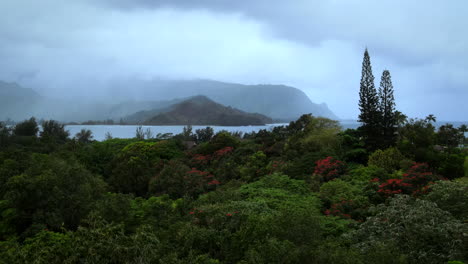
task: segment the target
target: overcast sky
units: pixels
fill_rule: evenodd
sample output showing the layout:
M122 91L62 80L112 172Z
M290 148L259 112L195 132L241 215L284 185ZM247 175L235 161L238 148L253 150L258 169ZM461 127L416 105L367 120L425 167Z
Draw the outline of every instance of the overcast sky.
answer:
M306 0L103 0L0 0L0 80L13 81L38 90L44 95L57 94L66 96L102 94L100 90L110 81L123 78L148 79L156 78L185 79L200 78L247 84L287 84L301 89L316 103L325 102L340 118L357 118L357 107L362 58L366 46L369 50L377 87L384 69L390 70L395 90L397 109L411 117L423 117L432 113L440 120L468 120L468 1L464 0L322 0L318 1Z

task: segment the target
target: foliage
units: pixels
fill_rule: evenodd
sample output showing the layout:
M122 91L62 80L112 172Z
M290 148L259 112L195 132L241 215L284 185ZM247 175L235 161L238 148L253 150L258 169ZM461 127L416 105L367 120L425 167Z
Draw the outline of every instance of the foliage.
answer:
M37 123L34 117L32 117L28 120L26 120L15 125L13 129L13 135L18 136L33 136L35 137L39 131L39 128Z
M99 198L106 187L103 181L98 177L90 173L74 161L67 161L57 158L41 154L33 154L31 157L31 166L22 173L9 178L6 184L7 188L4 198L8 206L3 207L3 214L11 208L14 209L14 224L19 233L26 232L36 233L39 228L49 228L58 231L63 227L74 229L79 225L81 218L85 217L90 210L95 200Z
M145 138L145 134L143 130L142 126L138 126L136 129L135 136L136 139L140 140L144 140Z
M362 164L366 164L368 160L368 153L366 149L365 150L365 145L362 139L359 131L354 129L347 129L339 134L340 156L343 157L344 161L348 162L352 162Z
M53 141L64 142L68 139L69 135L69 132L65 130L64 125L64 124L57 123L59 122L52 120L48 120L50 121L44 121L42 124L42 130L40 133L41 140L49 141Z
M80 162L84 164L87 169L94 173L101 175L107 180L111 175L112 169L111 162L120 152L124 148L128 145L138 141L135 139L120 139L116 138L100 142L96 141L82 146L76 150L76 155Z
M464 177L468 177L468 156L465 157L464 166Z
M399 134L398 149L406 156L417 161L427 161L427 159L432 153L436 138L435 128L432 123L434 119L429 116L424 119L411 119L406 123L398 130Z
M365 252L373 251L373 246L378 244L387 245L389 244L397 247L399 252L406 255L411 263L443 263L452 259L462 259L465 252L465 248L463 242L463 233L468 231L467 226L463 224L448 213L438 208L436 204L428 201L416 199L403 195L398 195L391 199L388 205L381 204L374 208L375 216L369 218L362 224L358 230L349 234L349 238L354 242L356 247Z
M268 170L267 171L268 159L267 157L263 152L259 151L253 154L254 155L249 156L245 164L240 170L241 179L245 181L252 181L257 179L267 174Z
M199 154L210 155L216 151L226 147L230 147L235 148L240 145L239 139L230 134L229 132L225 131L219 131L212 139L212 140L206 143L199 145L201 146L197 149Z
M320 188L320 197L324 203L327 208L332 204L335 204L345 200L349 200L357 202L363 205L367 205L367 198L364 194L363 190L358 186L342 180L341 179L337 179L324 183Z
M14 259L10 260L13 263L59 263L68 257L68 255L72 249L69 235L51 231L46 229L42 230L34 236L25 240L23 247L19 248Z
M378 192L385 196L390 196L392 195L405 193L406 194L413 192L411 191L413 186L409 183L406 182L402 179L388 179L388 180L379 185L379 189Z
M339 122L325 118L317 117L312 117L310 114L301 116L296 122L291 122L287 128L292 135L288 139L285 146L286 155L290 156L297 156L309 152L321 152L330 154L336 152L339 142L338 134L340 130Z
M374 152L370 157L361 130L348 130L341 132L337 122L327 119L305 115L288 125L246 134L222 131L213 136L210 128L193 133L188 126L182 134L176 136L147 133L140 139L107 139L103 141L67 140L62 125L48 120L41 136L16 135L4 125L0 125L0 257L0 263L432 263L442 263L449 260L466 260L463 249L467 203L466 180L462 168L467 154L458 148L433 148L438 135L430 128L433 117L412 128L412 121L401 123L399 147ZM428 138L434 137L431 145L421 145ZM198 142L187 149L186 140ZM455 181L440 181L440 174L448 178ZM407 193L415 197L403 197L394 193Z
M374 83L374 78L368 51L366 48L364 55L362 66L362 71L359 95L359 110L360 108L359 120L362 124L359 129L362 133L365 139L366 147L371 149L375 149L379 148L381 144L380 131L380 123L382 114L379 109L379 98Z
M92 131L88 129L81 129L81 131L76 134L75 137L78 142L83 143L87 143L91 142L92 138L93 138L92 133Z
M427 164L421 163L414 163L414 165L403 175L402 179L389 179L381 184L380 183L378 192L387 197L392 195L399 194L408 194L417 195L425 193L429 190L430 186L429 185L438 178L430 172Z
M155 136L154 135L152 131L151 128L147 128L144 132L144 137L147 139L151 139Z
M176 142L168 140L169 141L151 142L136 142L128 145L121 150L112 162L113 166L112 174L109 179L109 183L115 191L125 193L132 193L138 196L143 196L147 194L150 179L156 175L163 167L164 160L168 160L183 156L182 155L181 148Z
M329 209L325 210L324 213L327 216L334 216L339 217L345 219L352 219L357 220L361 222L365 219L365 214L364 210L361 209L359 204L352 200L343 200L338 203L335 203L331 205Z
M197 143L207 142L211 140L212 139L214 135L214 131L213 128L209 127L207 127L203 129L198 129L195 131L196 139Z
M376 166L384 169L389 173L394 172L392 171L397 170L400 168L400 164L404 157L397 148L389 148L383 151L381 150L377 150L369 156L368 166Z
M315 167L314 174L319 175L324 182L329 181L339 177L339 176L343 175L346 171L346 165L345 163L330 156L326 158L321 160L316 161L316 165Z
M389 174L385 169L375 166L372 165L368 166L361 166L356 168L352 170L346 175L343 178L343 180L354 182L362 182L366 183L373 179L385 180L389 178Z
M438 160L438 168L437 172L445 177L445 178L450 179L454 179L459 178L464 176L464 167L465 155L461 154L456 154L444 153L439 155Z
M183 127L183 132L180 134L183 140L187 141L191 141L196 139L194 134L192 132L192 125L188 125Z
M446 124L439 127L437 135L437 143L451 148L457 147L459 144L463 143L464 135L462 130L456 128L451 124Z
M317 198L310 194L304 181L293 180L284 175L273 174L264 177L258 181L238 187L209 193L200 197L195 205L196 209L189 212L194 224L202 230L197 233L201 238L188 237L183 238L191 242L191 247L195 249L205 248L219 259L231 263L235 263L241 260L248 262L254 259L261 262L286 260L287 262L300 263L310 258L310 247L320 242L321 228L319 209L320 204ZM271 254L272 246L277 246L278 251L287 255ZM220 249L224 254L219 256Z
M423 163L414 163L414 165L404 174L403 175L403 181L411 185L413 194L418 194L418 192L422 192L423 188L427 187L428 184L436 180L437 180L437 178L430 170L427 164Z
M113 137L111 133L110 132L106 132L105 135L105 139L106 141L109 140L113 139Z
M0 123L0 147L5 147L10 143L11 129L5 124L1 122Z
M119 224L123 225L125 232L134 232L143 225L150 225L155 228L167 228L176 221L181 219L181 212L186 211L184 200L181 199L175 200L170 199L168 195L164 195L156 197L151 197L147 199L141 198L142 197L135 198L131 195L111 193L107 193L102 199L96 202L95 206L88 219L101 219L109 223Z
M186 196L196 197L200 194L216 188L221 182L217 180L215 176L206 171L201 171L195 168L190 168L179 161L171 161L165 165L161 172L151 179L149 189L152 194L167 194L172 198L178 198Z
M397 121L396 116L395 103L393 93L393 87L389 70L384 70L382 74L380 85L378 93L379 100L379 110L381 114L381 119L380 123L382 131L382 146L389 147L395 145L396 141L396 134L395 136Z
M314 161L324 158L323 155L314 152L310 152L303 155L300 155L292 160L286 162L282 170L284 173L292 178L306 180L310 178L314 171L315 164ZM318 179L321 176L317 176L317 180L320 182L321 179Z
M431 186L431 191L426 195L420 198L436 203L438 207L445 211L449 212L456 218L462 221L468 219L468 183L449 181L439 181Z

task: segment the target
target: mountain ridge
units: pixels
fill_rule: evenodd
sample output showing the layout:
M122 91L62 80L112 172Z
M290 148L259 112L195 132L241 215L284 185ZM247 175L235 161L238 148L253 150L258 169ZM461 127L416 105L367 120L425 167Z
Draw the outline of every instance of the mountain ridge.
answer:
M284 85L280 85L262 84L254 85L231 83L210 80L198 79L196 80L161 80L139 81L129 80L120 82L112 86L116 91L125 91L125 87L132 87L137 97L144 98L153 97L162 100L168 100L176 98L180 98L202 94L221 104L234 107L247 112L256 112L278 119L290 121L295 120L303 114L310 113L316 116L320 116L335 119L339 119L328 107L325 103L317 104L312 102L304 92L297 88Z
M51 119L67 122L81 122L89 120L106 120L111 119L115 121L141 111L152 111L163 108L192 96L205 95L216 102L226 106L230 106L249 113L258 113L270 117L279 122L287 122L295 120L303 114L310 113L314 115L337 119L325 104L314 104L306 94L296 88L283 85L248 85L205 80L181 81L144 81L136 83L124 81L113 86L112 95L105 98L93 98L94 101L79 99L61 99L45 97L30 89L15 83L0 82L0 120L10 118L18 121L34 116L38 118ZM132 99L128 96L119 95L119 91L129 93L130 87L132 91Z

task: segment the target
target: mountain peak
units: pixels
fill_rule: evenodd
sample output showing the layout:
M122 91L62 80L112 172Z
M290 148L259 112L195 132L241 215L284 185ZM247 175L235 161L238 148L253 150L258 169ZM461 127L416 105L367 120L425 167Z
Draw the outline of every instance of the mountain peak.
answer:
M260 114L250 113L245 112L231 107L227 107L215 102L207 97L202 95L197 95L174 105L170 106L168 111L160 113L150 118L143 123L147 125L209 125L232 126L255 125L263 125L267 123L271 123L272 119Z
M190 98L184 101L187 102L191 102L200 104L207 103L216 103L205 95L195 95L197 96L188 97Z

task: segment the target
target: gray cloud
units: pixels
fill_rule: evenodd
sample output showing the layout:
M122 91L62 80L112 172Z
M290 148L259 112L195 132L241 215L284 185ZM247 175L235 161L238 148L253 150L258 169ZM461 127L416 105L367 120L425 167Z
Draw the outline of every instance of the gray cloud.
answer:
M447 2L417 0L413 1L395 0L374 1L370 0L339 0L321 1L299 0L290 1L268 0L246 1L216 0L198 0L184 1L162 0L98 0L110 7L119 8L133 12L139 9L167 7L181 9L212 10L216 12L235 13L241 13L270 25L275 35L288 39L292 39L310 44L316 44L329 39L350 41L358 44L365 43L381 54L386 54L403 63L422 63L436 60L440 55L453 56L465 51L468 39L463 33L468 25L466 14L468 10L468 3L463 0L458 0Z
M48 0L39 1L11 0L0 2L0 65L0 79L17 81L38 88L45 93L71 96L82 95L106 95L109 81L121 78L205 78L244 83L282 83L295 86L303 90L316 102L325 102L342 118L354 118L358 115L357 105L362 53L366 45L370 50L377 85L383 68L391 71L396 92L398 108L409 115L421 117L431 113L445 120L467 119L468 82L466 78L468 71L468 37L464 32L468 25L468 3L463 0L456 1L352 0L308 1L304 0L288 1L259 0L255 1L201 0L180 1L162 0L92 0L70 1Z

